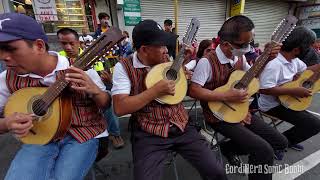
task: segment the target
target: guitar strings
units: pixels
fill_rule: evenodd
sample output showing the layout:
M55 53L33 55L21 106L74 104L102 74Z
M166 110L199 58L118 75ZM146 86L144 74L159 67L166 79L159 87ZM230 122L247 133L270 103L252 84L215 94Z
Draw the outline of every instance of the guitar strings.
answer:
M60 79L56 82L59 82L52 85L54 86L49 87L48 91L41 96L43 97L37 100L43 100L41 101L36 101L33 103L37 103L32 107L33 112L36 112L47 111L48 108L52 102L56 97L55 93L56 94L60 94L67 85L68 83L65 81L61 79ZM101 48L97 48L88 50L87 53L78 59L75 64L78 64L78 67L82 67L81 66L85 61L83 60L87 59L91 59L90 63L91 62L95 62L97 59L102 57L111 46L110 47L110 43L105 46ZM102 44L104 42L96 42L96 43L91 46L97 46ZM48 94L48 92L55 92L52 94ZM92 52L89 51L94 51Z

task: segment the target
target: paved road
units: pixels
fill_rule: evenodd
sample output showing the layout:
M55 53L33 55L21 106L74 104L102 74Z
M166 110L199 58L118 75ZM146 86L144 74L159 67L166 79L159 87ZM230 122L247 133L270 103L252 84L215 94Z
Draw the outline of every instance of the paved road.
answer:
M293 150L289 149L285 156L284 160L280 161L275 161L275 164L282 165L282 169L290 165L296 165L292 167L304 167L298 173L280 174L279 173L274 175L274 180L288 180L292 179L303 180L318 180L320 176L320 135L317 135L303 143L305 150L301 152L297 152ZM132 163L131 148L129 140L130 135L127 129L128 118L121 118L120 122L121 126L122 134L126 142L125 148L118 150L111 149L111 154L98 163L102 170L110 175L110 179L115 180L132 180L132 170L133 166ZM0 179L3 179L10 163L15 154L19 148L20 144L15 139L9 135L2 135L0 138ZM195 169L188 163L178 155L176 158L178 175L180 180L200 180L201 178ZM173 168L172 164L166 165L163 179L170 180L175 180ZM316 113L320 113L320 94L315 96L313 105L308 109ZM229 174L228 177L233 180L243 180L247 179L247 176L242 174ZM284 123L279 126L279 130L283 131L291 126L286 123ZM96 176L98 180L106 179L100 172L96 172ZM194 118L196 113L193 109L191 113ZM243 156L242 158L246 163L247 157ZM90 173L86 179L91 179ZM191 107L190 102L186 106ZM199 119L202 119L202 116L198 116ZM224 163L226 162L224 158Z

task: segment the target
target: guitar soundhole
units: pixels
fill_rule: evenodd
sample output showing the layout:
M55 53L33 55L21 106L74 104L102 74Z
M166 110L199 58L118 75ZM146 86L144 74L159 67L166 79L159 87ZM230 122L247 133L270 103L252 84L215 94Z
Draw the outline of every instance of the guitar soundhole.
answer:
M177 78L177 72L175 70L171 69L169 69L166 74L167 79L170 80L176 80Z
M241 83L236 83L238 84L235 84L234 88L237 89L246 89L247 87Z
M307 89L311 89L313 84L311 83L313 82L308 81L304 81L306 82L303 82L302 86Z
M32 105L32 109L34 114L38 116L44 116L47 112L47 105L43 100L39 99L37 100L35 100Z

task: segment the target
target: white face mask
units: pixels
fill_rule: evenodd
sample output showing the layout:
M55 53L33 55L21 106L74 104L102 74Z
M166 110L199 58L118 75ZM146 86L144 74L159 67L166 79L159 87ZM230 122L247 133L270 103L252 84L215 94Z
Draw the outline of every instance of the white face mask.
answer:
M241 57L242 56L248 52L250 51L250 45L247 46L249 47L238 49L237 49L233 47L232 46L233 49L231 51L233 56Z

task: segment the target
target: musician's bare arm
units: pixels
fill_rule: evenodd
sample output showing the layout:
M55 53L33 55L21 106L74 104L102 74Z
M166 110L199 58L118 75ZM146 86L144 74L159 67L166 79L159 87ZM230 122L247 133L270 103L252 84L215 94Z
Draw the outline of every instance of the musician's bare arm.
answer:
M139 110L160 96L169 94L173 95L175 90L174 89L175 85L174 81L165 80L161 80L152 87L135 96L130 96L126 94L121 94L113 95L113 101L115 113L119 116L120 116L128 114L135 112Z
M306 97L311 95L311 91L307 89L302 87L292 88L287 88L281 87L277 86L279 87L275 87L267 89L260 89L260 93L263 94L275 96L285 95L289 95L299 97Z

